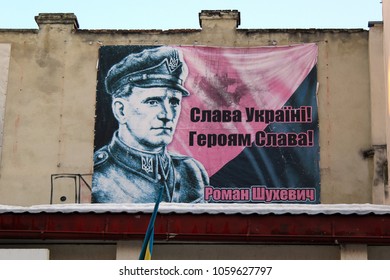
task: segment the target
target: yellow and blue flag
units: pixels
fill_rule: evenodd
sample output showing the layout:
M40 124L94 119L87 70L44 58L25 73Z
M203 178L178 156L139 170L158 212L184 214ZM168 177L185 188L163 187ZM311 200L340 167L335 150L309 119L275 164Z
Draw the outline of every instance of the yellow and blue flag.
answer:
M163 187L161 187L158 198L155 204L153 212L149 222L148 226L143 243L140 255L139 256L139 260L151 260L153 250L154 236L154 225L155 221L158 211L159 205L161 201L162 197Z

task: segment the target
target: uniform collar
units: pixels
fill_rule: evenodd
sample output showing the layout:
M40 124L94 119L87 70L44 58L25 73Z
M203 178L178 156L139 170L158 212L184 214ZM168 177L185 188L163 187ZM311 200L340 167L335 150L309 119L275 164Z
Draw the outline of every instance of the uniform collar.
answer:
M118 131L116 131L113 136L111 142L108 147L109 151L115 160L123 167L131 170L139 174L148 179L156 182L162 179L167 180L171 164L171 159L165 148L160 152L156 153L148 152L139 150L128 146L121 141L118 136Z

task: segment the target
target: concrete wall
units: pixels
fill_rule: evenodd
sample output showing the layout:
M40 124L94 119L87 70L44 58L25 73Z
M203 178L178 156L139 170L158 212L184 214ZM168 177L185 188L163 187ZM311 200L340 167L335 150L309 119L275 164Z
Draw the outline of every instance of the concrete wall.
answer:
M243 260L247 259L270 260L340 260L342 252L339 245L293 245L235 244L228 245L224 244L173 244L159 243L154 246L153 260L175 260L179 259L192 260L200 260L204 259L213 260ZM134 252L136 258L118 258L117 247L114 243L90 244L84 244L80 243L72 244L63 243L35 244L14 244L2 245L0 250L24 250L31 251L32 249L47 250L51 260L103 260L126 259L137 259L139 251ZM366 250L366 259L373 260L390 260L390 251L388 246L368 246ZM38 257L35 255L29 256L25 255L24 259L33 259ZM127 255L131 254L127 250Z
M283 45L316 42L319 47L318 72L319 89L318 94L320 134L321 203L368 203L372 202L373 159L363 157L363 152L372 148L373 142L371 135L371 112L368 30L242 30L238 28L239 13L201 13L201 30L84 30L77 28L77 20L73 14L50 15L42 14L37 18L39 30L0 30L0 43L11 44L11 53L6 100L3 147L0 174L0 204L21 205L48 204L50 200L50 175L60 173L72 173L91 174L92 170L97 63L99 46L112 45L144 44L151 45L169 44L247 47L254 46Z
M383 29L383 60L384 84L384 91L386 107L386 123L385 121L387 145L388 147L390 144L390 5L389 1L383 1L382 4ZM387 201L390 201L388 189L386 189L387 193ZM389 158L390 153L390 149L387 149L387 158ZM389 168L387 171L389 177Z

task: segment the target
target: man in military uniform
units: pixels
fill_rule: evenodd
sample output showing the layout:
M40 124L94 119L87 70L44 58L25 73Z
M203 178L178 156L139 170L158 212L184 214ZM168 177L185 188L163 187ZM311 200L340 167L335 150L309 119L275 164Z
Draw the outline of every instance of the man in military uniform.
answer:
M166 147L172 140L180 114L182 97L188 96L189 92L184 88L183 83L187 75L187 69L181 53L175 48L164 46L145 49L141 52L130 54L110 69L105 80L106 92L112 96L112 109L119 126L118 130L114 134L110 143L94 153L94 171L92 185L92 203L154 203L157 199L162 189L162 201L192 203L203 202L204 193L204 186L209 184L209 178L202 164L191 157L180 155L169 154Z

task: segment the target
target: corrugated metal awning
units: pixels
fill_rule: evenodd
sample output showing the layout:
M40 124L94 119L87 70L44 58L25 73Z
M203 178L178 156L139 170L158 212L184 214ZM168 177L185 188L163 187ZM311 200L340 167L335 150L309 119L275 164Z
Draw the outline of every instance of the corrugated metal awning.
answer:
M273 214L277 215L286 214L290 214L295 215L299 214L316 215L320 214L329 215L335 214L348 215L352 214L361 215L371 214L380 215L390 214L390 205L364 204L275 204L221 203L187 204L183 203L167 203L161 202L159 209L159 213L166 214L170 213L183 214L228 214L226 215L239 214L245 215L252 214L256 214L260 215ZM56 204L27 206L29 207L6 205L0 205L0 214L5 213L84 213L90 212L97 213L149 213L153 211L154 204L149 203L145 204Z
M179 241L243 242L297 244L332 244L345 243L390 244L390 207L383 205L361 204L323 204L317 205L287 204L178 204L162 203L155 224L155 240ZM0 205L0 239L78 240L119 240L142 239L144 235L154 204L76 204L72 205L43 205L27 207Z

